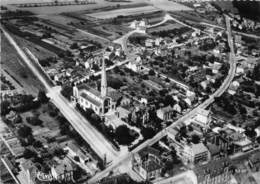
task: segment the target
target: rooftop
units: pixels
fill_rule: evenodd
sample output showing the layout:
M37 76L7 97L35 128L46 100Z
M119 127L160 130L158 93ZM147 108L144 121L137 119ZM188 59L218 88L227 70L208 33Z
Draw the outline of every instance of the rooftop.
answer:
M149 146L150 147L147 147L140 151L139 154L142 160L143 159L149 154L152 154L158 157L160 156L160 152L156 149Z
M103 105L102 104L93 98L88 95L86 94L88 93L82 92L80 94L81 98L82 97L86 99L86 100L99 107L99 106Z
M164 112L162 113L172 112L173 110L174 109L170 106L165 107L158 110Z
M192 144L191 148L193 151L194 155L199 154L203 152L207 152L208 150L206 146L202 143L197 143L199 144Z
M153 171L157 170L162 168L162 166L153 159L150 159L146 162L145 162L143 166L145 167L146 171L150 172Z

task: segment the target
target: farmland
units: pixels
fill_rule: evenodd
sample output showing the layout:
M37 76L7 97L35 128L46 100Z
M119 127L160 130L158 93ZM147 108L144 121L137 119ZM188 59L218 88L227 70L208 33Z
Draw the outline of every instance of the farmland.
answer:
M28 92L37 94L38 90L38 89L42 89L41 85L39 82L31 72L22 61L14 49L3 35L1 33L1 66L4 71L5 71L23 86Z
M97 0L95 4L79 5L62 6L58 6L40 7L36 7L20 8L12 6L12 8L17 9L19 9L33 12L34 13L40 15L44 15L59 14L65 12L75 12L92 9L105 7L110 6L114 6L115 4L116 3L106 1L104 0ZM1 4L6 4L25 3L37 3L37 2L37 0L13 0L3 0L3 3L1 0ZM117 4L133 4L139 1L137 0L133 0L130 2L117 2ZM52 0L46 0L42 1L43 0L39 1L38 2L49 2Z

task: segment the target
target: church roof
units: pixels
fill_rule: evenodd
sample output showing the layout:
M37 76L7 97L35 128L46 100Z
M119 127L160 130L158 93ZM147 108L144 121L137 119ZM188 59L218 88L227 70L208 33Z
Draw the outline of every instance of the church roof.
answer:
M99 106L98 107L102 105L102 104L93 98L88 95L84 92L83 92L79 95L84 98L88 101L95 105L95 106Z
M100 91L96 90L97 89L92 88L86 84L83 83L83 84L78 85L77 87L79 91L84 90L86 90L91 93L98 97L101 97L101 95Z

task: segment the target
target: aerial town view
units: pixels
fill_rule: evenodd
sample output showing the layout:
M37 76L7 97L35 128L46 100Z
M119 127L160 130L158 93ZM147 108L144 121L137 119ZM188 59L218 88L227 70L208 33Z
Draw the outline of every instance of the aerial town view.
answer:
M255 1L143 0L1 0L0 23L1 40L0 59L1 87L0 96L0 184L260 184L260 2Z

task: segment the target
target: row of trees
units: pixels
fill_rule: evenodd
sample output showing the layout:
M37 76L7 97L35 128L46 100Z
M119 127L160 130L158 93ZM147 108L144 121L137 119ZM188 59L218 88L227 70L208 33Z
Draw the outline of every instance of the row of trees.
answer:
M40 105L48 102L49 100L44 91L41 91L38 93L37 100L31 95L20 95L18 101L14 101L10 100L10 101L5 100L1 102L0 107L1 105L1 115L4 116L8 114L11 110L13 110L17 112L25 112L32 109L37 109Z

